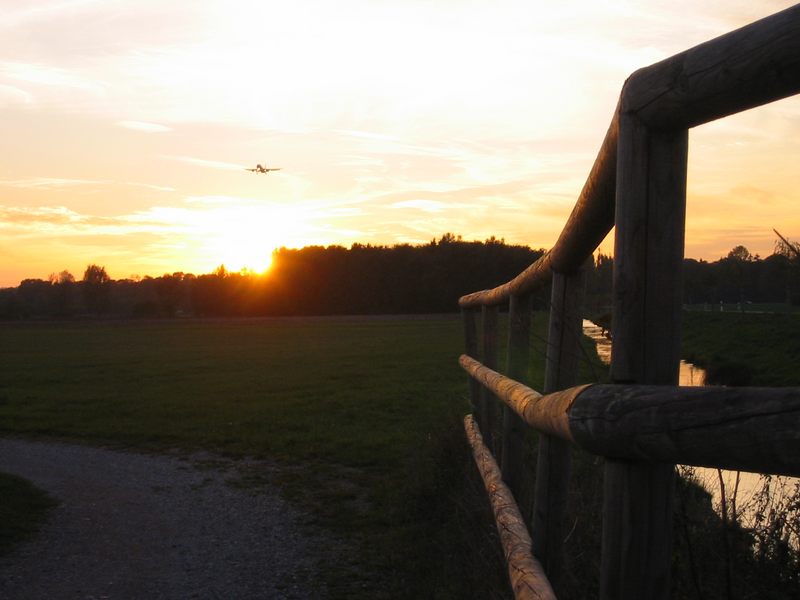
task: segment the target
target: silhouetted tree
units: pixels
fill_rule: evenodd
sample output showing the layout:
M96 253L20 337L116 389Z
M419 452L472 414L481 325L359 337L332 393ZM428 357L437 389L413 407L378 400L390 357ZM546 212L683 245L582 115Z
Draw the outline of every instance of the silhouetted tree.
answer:
M587 273L586 303L587 309L592 316L609 322L612 302L613 257L599 252L594 263L594 268Z
M64 270L59 273L54 273L50 275L49 280L52 287L55 316L69 316L74 312L76 303L74 296L75 294L75 278L68 270Z
M38 279L26 279L22 281L17 289L17 294L20 304L20 309L21 316L34 317L46 316L52 314L53 309L52 292L51 285L49 281Z
M85 301L88 311L93 314L104 314L108 309L111 280L103 266L99 266L91 263L85 270L82 281L82 288Z
M742 245L735 246L728 254L727 257L729 259L736 260L742 262L751 262L758 259L758 255L754 256L750 252L746 247Z
M95 314L113 314L119 316L168 317L181 313L203 316L230 316L434 313L458 311L457 300L462 294L493 287L513 278L545 252L491 237L483 241L467 241L450 232L421 245L400 244L392 246L354 244L349 248L341 246L311 246L300 249L279 248L273 254L273 266L264 278L248 272L229 272L222 264L210 274L197 276L181 273L112 282L102 266L89 265L79 283L66 271L51 275L49 281L29 280L0 293L0 318L63 316L76 311L82 293L88 312ZM738 245L717 262L684 260L684 299L688 303L752 301L765 302L800 301L800 260L790 251L762 259ZM587 277L587 310L595 317L603 317L611 303L613 258L600 253ZM535 299L537 309L549 306L549 290L542 290Z

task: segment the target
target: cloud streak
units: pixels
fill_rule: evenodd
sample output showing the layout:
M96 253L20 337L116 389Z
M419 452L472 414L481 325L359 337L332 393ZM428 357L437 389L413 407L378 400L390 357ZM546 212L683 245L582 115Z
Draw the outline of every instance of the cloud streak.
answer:
M12 180L0 180L0 186L22 189L45 190L53 191L64 190L82 186L111 186L118 185L136 187L162 192L172 192L176 191L174 187L139 182L106 180L81 179L44 177L36 177L32 178Z
M158 259L157 252L205 236L232 245L241 237L288 240L313 243L424 241L450 230L467 238L496 236L537 246L552 243L580 192L610 120L623 82L632 71L789 4L793 1L681 0L662 5L632 1L532 4L523 0L499 0L495 4L409 1L402 3L343 0L335 5L308 0L287 3L198 0L190 6L158 0L38 0L26 3L8 1L0 21L0 99L9 133L0 140L5 169L0 184L5 211L4 235L40 235L70 236L70 244L89 240L92 226L109 249L118 247L109 232L150 237L140 249L123 239L125 253ZM694 253L693 236L706 237L729 222L764 223L768 233L778 218L791 237L796 201L800 103L794 100L692 130L687 255ZM285 169L268 177L251 176L241 171L266 156ZM46 239L40 236L28 251L44 253ZM67 253L67 243L51 255Z
M0 180L0 185L3 185L15 188L42 189L57 189L78 186L106 184L111 182L103 180L78 179L43 177L36 177L36 178L9 180Z
M160 157L167 160L177 161L196 166L221 170L242 170L246 168L244 165L233 163L187 156L173 156L165 155Z
M119 121L117 124L121 127L132 130L147 133L163 133L172 131L172 128L160 124L138 121Z

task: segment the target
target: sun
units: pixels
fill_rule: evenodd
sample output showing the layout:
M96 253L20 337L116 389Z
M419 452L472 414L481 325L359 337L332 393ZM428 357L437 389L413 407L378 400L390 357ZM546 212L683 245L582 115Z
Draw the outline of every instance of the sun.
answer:
M310 222L313 215L301 206L273 204L267 205L239 204L232 201L206 207L195 212L191 226L191 234L194 239L197 255L196 259L210 270L222 264L230 271L248 270L257 273L263 273L269 270L272 260L272 252L280 246L299 247L308 241L312 228Z
M229 271L236 271L247 270L262 273L268 270L272 261L272 252L277 246L262 232L251 231L248 226L235 231L222 231L212 235L211 239L204 245L211 259L218 264L224 264Z
M224 264L229 271L239 271L245 269L259 273L267 271L272 261L272 251L280 245L280 240L276 239L274 227L262 214L260 219L251 214L236 214L240 211L228 211L228 214L217 214L216 224L207 232L207 236L203 243L204 253L217 265Z

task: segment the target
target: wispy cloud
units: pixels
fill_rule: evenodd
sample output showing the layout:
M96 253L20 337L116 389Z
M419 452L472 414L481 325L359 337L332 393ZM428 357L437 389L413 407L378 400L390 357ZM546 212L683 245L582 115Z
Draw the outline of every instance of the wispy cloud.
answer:
M160 124L140 121L118 121L116 124L124 128L147 133L160 133L172 131L172 128Z
M144 188L162 192L174 192L177 190L175 188L168 186L156 185L147 183L135 182L121 182L122 185L124 185Z
M437 201L421 199L413 199L394 203L389 206L395 209L416 209L424 212L433 213L439 213L453 207L445 203Z
M0 180L0 185L3 185L16 188L45 189L53 189L62 188L85 185L107 184L110 181L102 180L76 179L64 178L56 178L38 177L36 178L10 180Z
M46 236L56 233L60 235L71 234L83 235L89 233L94 235L103 234L117 234L129 231L129 223L125 217L108 217L84 214L79 213L67 207L61 206L13 207L0 205L0 228L7 233L30 234L37 236Z
M0 84L0 106L4 106L12 104L30 104L33 100L32 94L12 85Z
M69 223L76 223L83 220L81 215L63 206L43 207L22 207L0 206L0 223L6 226L11 225L27 227L28 226L35 226L40 223L62 224Z
M0 76L28 83L46 86L75 88L95 92L102 92L104 86L96 81L81 76L70 70L52 66L47 64L34 63L4 62L0 65Z
M234 203L240 204L244 203L251 204L256 201L253 199L247 199L239 197L220 195L205 195L201 196L190 196L184 199L185 203L189 204L209 206L216 206Z
M398 142L401 140L396 136L375 132L352 130L336 130L336 132L350 137L387 142Z
M186 156L178 156L162 155L161 158L185 163L208 168L227 170L241 170L247 168L239 164L213 160L204 159Z
M126 181L120 182L112 180L79 179L67 178L36 177L34 178L7 180L0 180L0 186L5 186L14 188L25 189L56 190L73 188L79 186L103 186L120 185L144 188L162 192L172 192L177 191L172 187L139 182Z
M38 21L42 19L49 19L62 17L66 14L72 13L94 5L100 5L104 4L103 0L57 0L42 2L21 4L13 8L7 9L4 8L4 22L14 26L18 27L26 23Z

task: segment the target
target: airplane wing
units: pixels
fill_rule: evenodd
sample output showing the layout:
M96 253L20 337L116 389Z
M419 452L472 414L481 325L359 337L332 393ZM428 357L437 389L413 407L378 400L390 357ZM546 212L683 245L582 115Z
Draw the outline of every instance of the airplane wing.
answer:
M253 168L246 168L245 170L257 173L268 173L268 172L281 170L281 168L269 168L265 167L260 164Z

